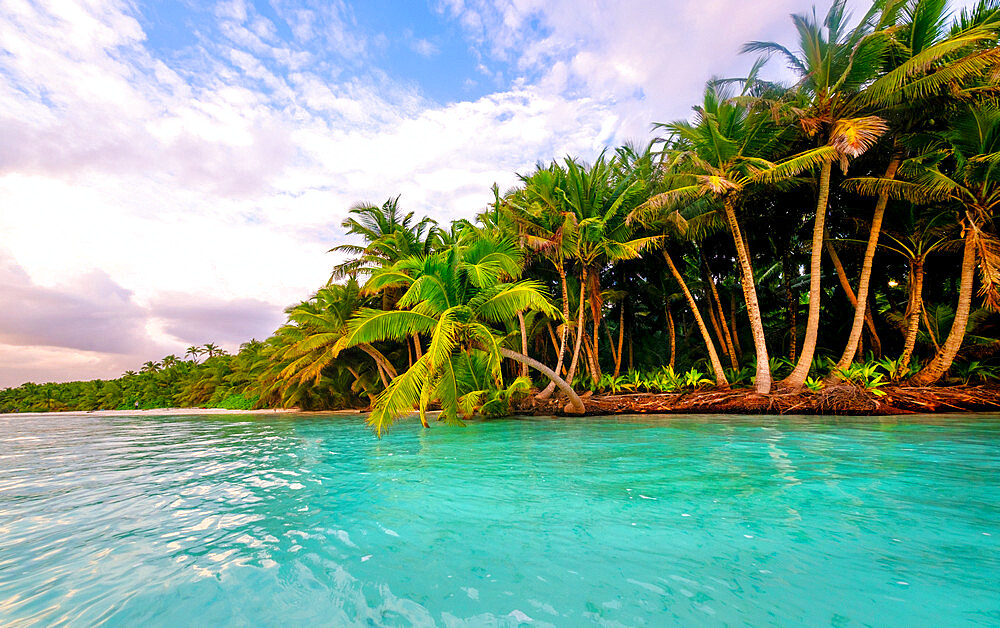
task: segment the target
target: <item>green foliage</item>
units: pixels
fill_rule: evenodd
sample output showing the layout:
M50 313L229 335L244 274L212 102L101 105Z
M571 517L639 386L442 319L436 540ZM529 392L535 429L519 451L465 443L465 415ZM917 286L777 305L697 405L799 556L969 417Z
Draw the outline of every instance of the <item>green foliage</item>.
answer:
M956 363L952 368L952 372L963 384L968 385L971 383L985 383L992 380L1000 380L1000 367L985 364L977 360L971 360L967 362Z
M807 377L804 383L807 389L812 392L817 392L821 391L824 387L824 383L821 379L817 379L812 377Z
M887 393L879 389L888 384L889 380L885 379L885 374L877 371L881 366L877 363L860 364L856 363L845 369L838 369L837 374L843 379L859 385L876 396L883 396Z

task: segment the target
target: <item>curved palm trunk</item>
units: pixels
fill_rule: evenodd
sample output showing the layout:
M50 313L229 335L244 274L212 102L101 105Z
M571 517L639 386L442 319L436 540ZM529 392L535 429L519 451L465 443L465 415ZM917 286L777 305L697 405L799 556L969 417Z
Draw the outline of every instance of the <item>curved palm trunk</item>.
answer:
M538 361L526 356L499 346L499 351L501 355L520 363L531 367L537 370L550 379L553 385L558 387L569 398L569 402L563 412L574 414L583 414L586 410L584 405L581 399L567 382L546 366Z
M833 263L840 285L852 307L857 311L859 301L851 287L845 271L838 254L828 238L825 240L825 247ZM869 310L865 309L864 316L864 321L867 326L872 342L874 352L880 357L881 355L881 343L874 326L874 321L872 318ZM861 345L861 338L859 335L858 342L854 354L856 355ZM851 363L855 356L851 355ZM835 374L835 370L830 372Z
M716 385L722 387L730 385L724 374L722 365L706 325L700 313L696 303L686 283L676 267L666 249L662 249L663 256L673 276L680 286L691 308L698 328L708 351L710 363L715 374ZM672 351L671 355L673 359L673 336L672 339Z
M903 349L899 359L900 369L894 376L898 376L899 372L909 364L912 353L914 349L918 333L922 309L922 289L924 274L924 261L921 257L910 262L909 300L907 317L908 323Z
M563 372L563 365L570 317L569 310L567 279L564 267L560 264L557 269L560 277L563 299L563 312L564 320L562 328L560 344L558 351L557 362L555 372L559 373ZM555 389L555 382L553 381L540 393L535 397L539 400L546 400L552 395Z
M675 366L676 342L676 333L674 321L668 299L665 306L666 316L668 328L669 340L669 347L670 351L669 356L669 366L672 370Z
M576 370L581 352L583 338L586 331L584 327L584 315L585 295L588 273L584 265L582 272L577 324L576 337L575 345L573 355L567 376L567 380L572 383L574 379Z
M825 217L828 201L832 162L827 162L822 165L819 183L819 190L812 242L810 266L810 297L806 330L801 353L794 369L781 383L793 389L801 388L808 376L818 339L818 331L820 312L821 288L821 263L825 229Z
M619 330L617 348L617 352L614 351L614 347L612 350L615 355L615 362L614 377L618 377L620 372L624 335L624 321L625 303L623 300L620 305Z
M796 360L797 342L797 335L796 314L798 307L798 302L793 296L791 285L788 257L787 254L782 257L782 272L784 276L784 283L787 312L787 316L786 323L789 327L789 356L792 361Z
M854 360L861 338L862 330L868 314L867 303L874 256L877 248L882 223L888 199L888 194L880 194L875 208L858 286L857 303L853 322L847 345L840 359L833 370L846 369ZM885 173L885 179L893 179L901 161L901 155L895 150Z
M724 207L727 219L737 252L737 256L742 272L741 280L754 342L757 362L755 386L758 394L766 394L770 392L772 381L763 325L754 282L754 276L749 257L736 216L735 211L730 202L726 201Z
M954 359L963 342L971 308L976 256L973 227L967 225L966 229L959 296L955 317L947 339L930 363L923 368L912 380L915 385L928 385L938 381L951 366Z
M368 343L361 343L357 347L374 359L377 366L389 376L389 378L394 379L398 376L396 370L384 355ZM383 376L383 384L387 384Z
M521 338L521 353L527 356L528 354L527 344L526 327L524 317L522 312L517 312L518 319ZM525 364L521 364L520 375L523 376L528 376L528 366Z

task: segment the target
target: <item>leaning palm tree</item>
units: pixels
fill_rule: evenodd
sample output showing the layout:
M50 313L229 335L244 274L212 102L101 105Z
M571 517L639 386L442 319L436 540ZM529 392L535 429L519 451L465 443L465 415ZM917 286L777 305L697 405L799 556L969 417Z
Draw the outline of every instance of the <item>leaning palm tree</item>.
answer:
M908 297L904 320L905 328L903 349L897 362L899 366L897 373L889 374L894 378L908 366L915 347L921 319L924 314L923 289L926 261L931 254L940 251L960 242L954 239L955 225L952 212L947 210L922 211L918 205L908 204L904 210L889 216L890 226L885 232L886 239L879 246L903 257L908 262Z
M279 376L285 382L319 382L326 368L338 360L341 366L348 366L348 362L357 362L340 353L340 344L347 331L347 322L364 303L358 282L353 277L343 284L329 284L320 290L309 300L288 309L289 321L299 326L302 331L301 338L288 345L282 356L286 364ZM371 358L384 387L397 376L397 372L387 357L369 343L359 343L356 348ZM359 370L353 370L354 379L360 379Z
M765 336L750 257L737 214L746 195L760 184L782 185L804 170L826 163L836 149L826 146L807 151L779 162L770 161L794 133L794 129L775 125L771 115L733 98L719 82L711 82L706 90L703 105L695 108L696 115L694 123L685 121L655 125L668 132L663 153L667 190L652 197L634 212L634 219L647 220L658 212L671 211L697 201L712 204L722 210L736 249L737 258L742 274L742 286L757 356L756 391L767 394L772 386ZM753 73L744 86L744 96L756 87Z
M798 14L791 16L799 36L799 54L776 42L753 41L744 45L743 51L781 55L800 79L788 109L807 136L816 138L818 145L833 149L820 168L817 202L813 233L810 268L810 296L805 337L796 366L782 383L792 388L800 388L808 375L818 339L821 292L821 266L825 229L825 218L829 197L832 165L837 160L845 170L850 159L857 157L869 149L888 128L884 119L870 114L873 106L859 99L859 93L875 76L890 41L885 22L887 17L881 10L885 3L875 3L855 28L848 28L847 0L835 0L821 23L813 10L812 16Z
M891 29L892 40L879 77L857 96L860 103L878 107L881 115L889 121L892 147L884 178L892 179L906 154L903 138L926 129L933 117L943 115L942 106L954 100L956 93L966 99L983 87L981 78L1000 58L1000 51L995 46L1000 20L997 0L986 0L970 13L965 12L949 30L946 0L909 0L888 4L887 20L899 23ZM875 253L889 196L881 193L876 202L859 279L857 304L846 348L832 372L847 368L855 357L867 313L868 295Z
M503 357L531 366L556 383L569 399L565 412L582 414L585 409L579 397L565 381L540 362L504 347L495 326L513 321L519 311L536 310L555 317L556 311L549 302L542 283L529 280L506 283L520 275L521 255L512 241L481 238L466 245L456 243L448 250L426 257L405 259L390 267L374 271L366 286L370 292L392 286L406 289L395 310L387 311L364 308L348 324L348 332L342 344L345 348L384 340L399 339L415 334L426 334L431 338L427 350L408 370L397 377L375 400L368 421L379 436L404 413L418 407L422 424L427 427L426 410L431 402L438 401L442 408L441 421L457 422L462 409L469 406L469 395L482 396L483 389L470 389L458 376L464 367L475 372L474 353L485 371L476 383L483 386L483 379L496 388L502 386L501 367Z
M979 105L952 116L950 128L938 134L924 153L904 162L899 169L900 180L881 178L860 178L850 181L849 189L869 195L883 194L920 203L939 201L953 202L959 209L959 220L962 230L963 250L958 301L954 320L948 337L935 356L913 379L915 384L926 385L938 381L950 367L962 344L970 314L977 261L981 276L980 294L991 309L1000 309L1000 243L992 229L1000 203L1000 109L993 105Z

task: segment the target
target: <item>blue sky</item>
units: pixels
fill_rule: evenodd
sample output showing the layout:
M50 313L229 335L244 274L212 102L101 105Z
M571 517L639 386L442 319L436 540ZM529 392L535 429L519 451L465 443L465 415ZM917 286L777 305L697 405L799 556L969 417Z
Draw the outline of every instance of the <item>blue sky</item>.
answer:
M648 138L650 123L686 117L709 77L740 75L753 61L737 53L747 39L772 39L794 45L789 13L809 10L807 0L740 1L736 0L332 0L159 0L65 0L58 2L7 0L0 7L0 303L0 384L115 376L150 359L210 341L235 350L241 341L268 336L283 320L282 308L310 296L338 260L327 251L345 239L339 224L352 204L400 195L404 208L444 221L471 216L489 202L492 183L508 188L538 161L569 155L590 159L607 146Z

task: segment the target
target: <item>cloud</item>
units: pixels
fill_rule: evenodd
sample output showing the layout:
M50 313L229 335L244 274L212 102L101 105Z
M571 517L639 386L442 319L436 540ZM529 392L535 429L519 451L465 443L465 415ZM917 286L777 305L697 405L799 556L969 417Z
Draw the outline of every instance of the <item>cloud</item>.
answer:
M411 48L418 54L426 58L429 58L438 54L440 49L436 45L425 39L416 39L411 44Z
M5 296L5 307L0 309L0 342L11 345L41 346L64 348L103 353L130 354L138 350L154 348L145 330L146 310L134 302L132 293L119 285L102 271L92 271L82 274L67 285L56 287L46 287L35 284L23 269L10 256L1 256L0 261L0 293Z
M157 321L164 331L187 345L200 345L210 342L225 346L232 350L252 338L263 339L267 337L285 321L283 308L256 299L210 300L200 295L165 294L150 305L151 317Z

